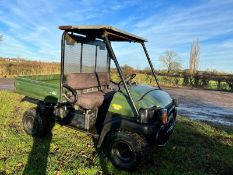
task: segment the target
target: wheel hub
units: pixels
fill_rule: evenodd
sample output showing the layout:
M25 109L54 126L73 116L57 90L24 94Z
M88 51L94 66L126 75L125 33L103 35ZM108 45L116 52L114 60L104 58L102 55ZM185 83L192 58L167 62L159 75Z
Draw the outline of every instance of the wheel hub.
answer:
M116 154L118 159L125 162L129 162L132 158L133 156L131 147L127 144L123 142L118 142L120 143L116 143L114 146L114 150Z

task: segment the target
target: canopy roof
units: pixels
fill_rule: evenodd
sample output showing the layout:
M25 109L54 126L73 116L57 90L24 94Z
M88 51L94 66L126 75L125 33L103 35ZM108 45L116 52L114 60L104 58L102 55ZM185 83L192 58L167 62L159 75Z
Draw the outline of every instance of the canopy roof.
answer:
M102 36L105 31L108 33L108 37L110 41L125 41L142 42L146 42L147 40L143 38L130 33L126 32L114 27L105 25L84 25L80 26L59 26L59 29L63 30L77 33L85 35L91 37L102 39Z

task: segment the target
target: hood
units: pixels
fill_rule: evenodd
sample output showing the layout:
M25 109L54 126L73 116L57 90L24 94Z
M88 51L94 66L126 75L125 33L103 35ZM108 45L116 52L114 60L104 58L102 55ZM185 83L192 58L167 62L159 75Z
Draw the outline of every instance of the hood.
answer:
M129 88L130 91L138 109L143 108L149 108L155 106L159 108L163 108L165 107L172 102L172 99L168 93L164 91L154 87L145 85L136 85L138 86L133 86Z
M164 91L157 88L145 85L135 85L137 86L133 86L129 87L130 92L137 108L138 110L142 108L147 109L145 108L150 108L155 106L158 108L163 108L170 104L172 101L172 99L168 93ZM127 116L134 116L133 110L127 94L124 88L123 90L116 92L112 100L109 108L109 112L116 113Z

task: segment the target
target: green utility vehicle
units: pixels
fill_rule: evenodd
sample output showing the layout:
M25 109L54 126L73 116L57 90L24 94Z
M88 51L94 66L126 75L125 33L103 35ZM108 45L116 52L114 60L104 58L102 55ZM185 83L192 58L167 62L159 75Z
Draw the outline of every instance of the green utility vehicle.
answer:
M110 26L60 26L59 29L63 30L61 42L61 70L59 75L50 75L20 76L16 78L15 87L17 92L26 96L22 100L37 104L37 108L32 108L26 111L23 117L23 123L25 131L33 137L40 137L44 136L51 131L51 123L55 122L61 125L70 127L90 134L97 139L97 148L102 148L108 156L112 163L118 167L126 169L132 169L145 161L148 144L153 144L159 146L164 146L173 130L177 113L176 107L178 103L173 99L164 91L160 87L157 80L154 69L145 46L146 40L137 36ZM112 48L112 42L131 42L141 44L151 68L151 75L155 80L155 87L138 84L132 80L137 74L124 75ZM110 80L110 67L111 59L115 65L121 80L117 83Z

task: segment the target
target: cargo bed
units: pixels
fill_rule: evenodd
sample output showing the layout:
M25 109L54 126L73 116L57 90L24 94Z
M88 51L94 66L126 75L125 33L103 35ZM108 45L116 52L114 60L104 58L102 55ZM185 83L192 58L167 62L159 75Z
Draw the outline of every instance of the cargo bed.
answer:
M40 100L51 103L56 103L60 101L60 76L59 74L56 74L52 75L42 75L24 76L20 76L15 78L15 91L21 94L35 99Z

